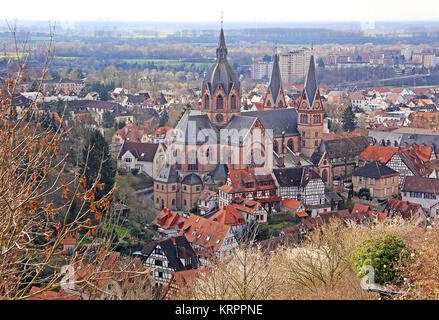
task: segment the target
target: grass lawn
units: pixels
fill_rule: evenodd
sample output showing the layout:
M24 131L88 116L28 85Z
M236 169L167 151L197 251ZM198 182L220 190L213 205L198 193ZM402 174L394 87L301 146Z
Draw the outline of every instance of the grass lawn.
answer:
M126 228L110 226L108 228L109 233L110 232L115 231L118 236L119 237L123 237L130 234L130 231Z
M278 235L281 230L285 228L291 227L296 225L300 222L300 218L295 217L291 214L285 213L280 213L276 214L273 214L268 216L268 223L266 226L268 227L270 234L277 235Z

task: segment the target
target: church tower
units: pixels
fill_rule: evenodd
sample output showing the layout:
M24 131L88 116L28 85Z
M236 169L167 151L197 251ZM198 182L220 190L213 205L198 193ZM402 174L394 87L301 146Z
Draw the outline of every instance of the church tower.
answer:
M323 123L323 106L317 82L316 71L314 56L311 54L308 72L306 76L304 87L298 108L298 129L301 135L301 152L304 156L309 158L320 145L322 139Z
M216 60L215 64L211 66L206 75L202 85L202 95L201 108L202 114L207 114L212 124L219 127L225 126L234 114L239 114L241 106L241 88L239 79L236 73L228 62L227 57L228 49L227 51L224 35L223 27L221 22L221 28L218 46L216 50Z
M273 66L272 71L267 92L265 96L263 108L268 110L273 109L284 108L286 107L286 103L283 89L281 76L279 64L279 56L276 51L274 55Z

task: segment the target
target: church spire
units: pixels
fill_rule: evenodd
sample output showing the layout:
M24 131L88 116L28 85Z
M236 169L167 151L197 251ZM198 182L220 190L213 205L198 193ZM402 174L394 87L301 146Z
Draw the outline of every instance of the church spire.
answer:
M270 90L272 94L274 104L275 103L276 104L279 94L281 94L282 84L280 69L279 64L279 54L278 56L277 51L276 49L273 59L273 64L272 71L269 83Z
M221 19L221 28L219 40L217 49L216 50L217 60L219 61L226 60L227 58L227 50L225 40L223 28L223 14L222 12Z
M309 105L310 109L312 109L316 96L318 89L316 73L315 63L313 54L311 54L310 59L308 72L306 77L305 82L304 88Z
M266 95L264 101L264 109L278 108L282 108L286 107L285 97L283 93L282 81L281 76L279 62L279 56L277 52L277 42L274 50L272 70Z

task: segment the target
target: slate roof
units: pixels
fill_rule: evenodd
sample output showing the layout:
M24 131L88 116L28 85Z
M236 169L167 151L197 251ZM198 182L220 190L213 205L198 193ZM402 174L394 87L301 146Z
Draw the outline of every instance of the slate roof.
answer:
M320 150L316 151L317 152L324 153L321 151L326 151L330 159L339 158L344 158L347 153L348 158L352 159L360 155L366 147L370 144L371 140L370 138L361 136L355 136L351 137L334 140L323 141Z
M315 179L320 179L320 176L315 172L309 168L305 167L300 167L296 168L291 168L273 169L273 172L280 187L290 187L292 186L297 187L302 186L300 187L305 187L310 180Z
M258 119L255 117L248 116L244 115L233 115L232 117L226 126L224 131L222 131L220 136L221 144L227 145L230 137L230 144L234 146L239 146L240 141L244 141L245 138L256 121ZM228 134L223 134L223 132L226 133Z
M170 183L177 182L179 177L178 173L167 163L166 163L162 168L159 173L155 179L155 181L167 183Z
M190 173L183 178L182 183L182 184L189 185L200 185L202 184L202 180L201 179L198 175L194 173Z
M387 166L376 161L367 164L362 167L361 167L353 172L353 176L357 176L368 177L377 179L381 179L381 178L393 175L398 175L400 174L396 171L388 167Z
M274 55L272 72L270 77L269 86L273 99L274 103L276 104L277 99L282 87L282 82L279 64L279 58L278 53Z
M312 55L311 54L310 60L309 67L305 82L305 86L304 88L310 108L311 109L313 108L314 100L315 100L318 89L316 73L315 66L314 56Z
M297 128L297 111L293 108L285 108L283 109L268 110L258 111L253 111L245 112L241 113L241 116L245 116L256 117L260 120L263 126L267 130L273 130L273 138L282 137L282 132L284 132L286 136L292 136L299 135Z
M156 247L159 245L169 262L169 267L177 271L193 269L197 268L198 262L197 256L190 244L187 240L185 236L179 236L171 238L160 241L153 241L148 244L143 248L141 252L145 259L147 259ZM185 267L182 263L180 259L188 259L191 258L191 264Z
M223 183L226 181L228 172L229 172L227 164L218 163L218 164L215 169L207 175L213 178L213 180L216 184Z
M402 188L402 192L423 192L428 193L439 194L439 179L423 177L413 176L406 176L404 180L404 183Z
M118 159L122 159L120 158L129 150L138 161L152 162L159 144L147 143L124 141L120 152L119 153Z
M207 142L216 144L218 140L217 134L212 125L207 115L201 115L199 111L187 111L182 117L178 123L173 131L173 135L175 138L175 143L179 144L194 145L201 145Z

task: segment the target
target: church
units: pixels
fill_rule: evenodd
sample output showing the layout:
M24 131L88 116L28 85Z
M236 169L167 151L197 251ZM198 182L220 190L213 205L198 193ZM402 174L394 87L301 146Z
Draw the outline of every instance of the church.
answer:
M217 191L219 186L227 182L228 172L232 170L264 170L271 174L273 168L297 167L311 164L310 158L321 144L323 127L323 106L317 82L315 61L312 55L298 109L287 108L279 66L279 55L275 52L269 84L264 99L264 111L241 111L242 91L239 77L227 60L228 54L222 25L216 52L216 61L208 70L202 83L201 92L201 105L195 110L189 110L185 112L174 129L171 145L167 148L167 159L154 180L154 205L159 209L166 207L172 210L187 210L191 208L203 189Z

